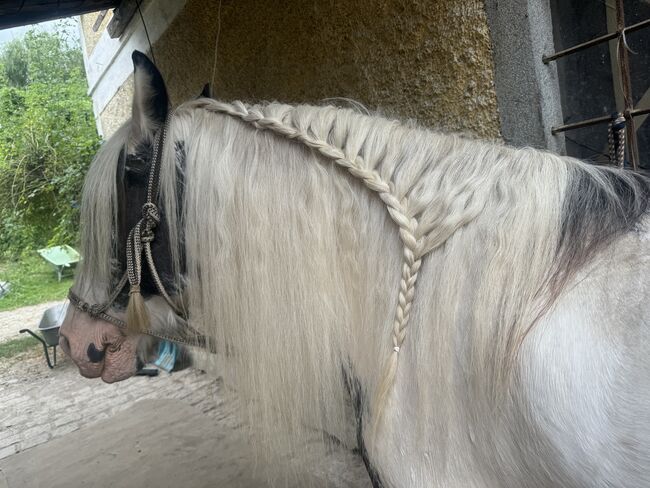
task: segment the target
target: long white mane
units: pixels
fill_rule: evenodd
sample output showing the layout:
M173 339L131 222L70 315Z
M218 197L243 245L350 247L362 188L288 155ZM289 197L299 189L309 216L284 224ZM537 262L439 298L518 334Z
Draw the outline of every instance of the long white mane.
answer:
M229 104L203 99L179 106L171 119L163 161L161 189L176 264L181 260L177 250L184 246L187 269L184 285L191 324L212 339L220 357L228 357L223 373L246 403L246 411L269 443L290 442L298 445L318 428L354 445L353 417L376 418L381 429L382 409L389 405L402 416L412 414L411 406L401 411L390 392L395 382L407 384L420 413L423 439L434 435L444 444L446 426L440 422L457 406L459 383L467 390L467 401L490 410L509 388L518 348L535 322L545 313L575 273L606 242L635 222L612 219L607 236L595 231L590 213L584 223L574 223L571 214L588 208L572 199L569 189L579 181L587 196L601 195L599 211L613 208L617 216L627 216L622 208L631 202L636 216L645 209L641 183L630 176L611 174L576 161L532 149L516 149L428 131L413 126L332 107ZM122 131L101 151L87 178L83 210L83 251L87 257L77 285L101 296L110 282L111 238L115 220L115 189L106 180L115 176L117 152L128 131ZM625 203L617 186L623 182L628 190ZM578 244L570 239L578 233L585 238ZM185 155L179 167L178 144Z

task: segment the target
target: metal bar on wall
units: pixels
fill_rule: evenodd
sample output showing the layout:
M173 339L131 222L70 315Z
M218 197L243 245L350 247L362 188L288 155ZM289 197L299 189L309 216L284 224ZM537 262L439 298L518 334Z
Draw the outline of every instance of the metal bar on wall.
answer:
M574 123L553 127L552 132L554 135L558 133L570 130L577 129L599 124L608 123L612 120L612 115L606 115L584 120ZM629 116L634 117L650 114L650 108L646 108L644 109L633 109L629 111Z
M607 31L609 32L616 33L616 37L608 43L608 49L610 60L610 69L611 69L615 103L616 110L623 113L624 107L624 102L622 86L621 73L618 51L618 31L616 9L614 5L610 6L607 2L607 9L605 7Z
M639 156L635 117L650 114L650 109L635 109L634 107L629 59L629 50L626 40L626 33L632 32L650 26L650 19L625 27L624 0L615 0L616 20L616 31L604 35L550 55L543 56L542 61L546 63L601 43L617 39L616 52L617 62L615 63L618 73L611 72L619 75L623 101L622 107L618 106L626 120L626 134L628 155L633 170L638 170ZM554 135L558 133L604 123L609 123L612 119L612 115L606 115L585 120L574 123L553 127L551 131Z
M593 39L550 55L546 55L542 57L542 61L546 64L559 58L579 51L616 38L620 34L617 32L612 32ZM645 19L647 20L631 25L633 26L624 27L624 32L629 33L645 27L650 26L650 19Z

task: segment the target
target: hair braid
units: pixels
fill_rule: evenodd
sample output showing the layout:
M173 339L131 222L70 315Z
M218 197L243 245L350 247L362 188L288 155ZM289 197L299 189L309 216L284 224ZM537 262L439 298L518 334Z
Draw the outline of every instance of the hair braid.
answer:
M384 373L374 399L374 409L373 436L377 432L385 404L396 376L399 353L405 338L413 300L416 282L421 265L423 253L423 241L418 237L418 223L415 217L409 216L409 207L407 198L399 199L394 193L393 185L383 180L377 171L366 169L362 156L351 158L347 157L342 149L296 128L276 118L268 117L258 108L247 108L241 101L230 104L214 101L206 101L198 105L203 109L213 112L229 114L262 130L267 130L291 139L299 141L344 168L352 175L363 182L365 186L377 194L384 203L391 218L399 228L399 235L403 245L403 263L397 307L394 318L392 335L393 349L384 368Z

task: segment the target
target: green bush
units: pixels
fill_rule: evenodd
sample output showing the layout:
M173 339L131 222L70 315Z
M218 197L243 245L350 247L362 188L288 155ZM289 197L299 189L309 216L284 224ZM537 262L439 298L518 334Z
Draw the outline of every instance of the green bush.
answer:
M0 255L11 256L52 244L76 244L79 220L78 204L84 175L99 144L90 99L86 94L87 89L82 56L79 46L67 39L64 29L56 33L30 31L26 35L7 44L0 53Z

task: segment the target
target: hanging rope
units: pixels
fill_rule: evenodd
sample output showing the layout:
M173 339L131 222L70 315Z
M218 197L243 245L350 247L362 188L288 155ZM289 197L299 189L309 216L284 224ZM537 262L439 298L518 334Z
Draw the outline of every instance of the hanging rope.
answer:
M608 130L609 154L610 162L617 165L619 168L623 168L625 163L625 137L626 121L622 113L614 113L612 116L612 120L609 125Z

